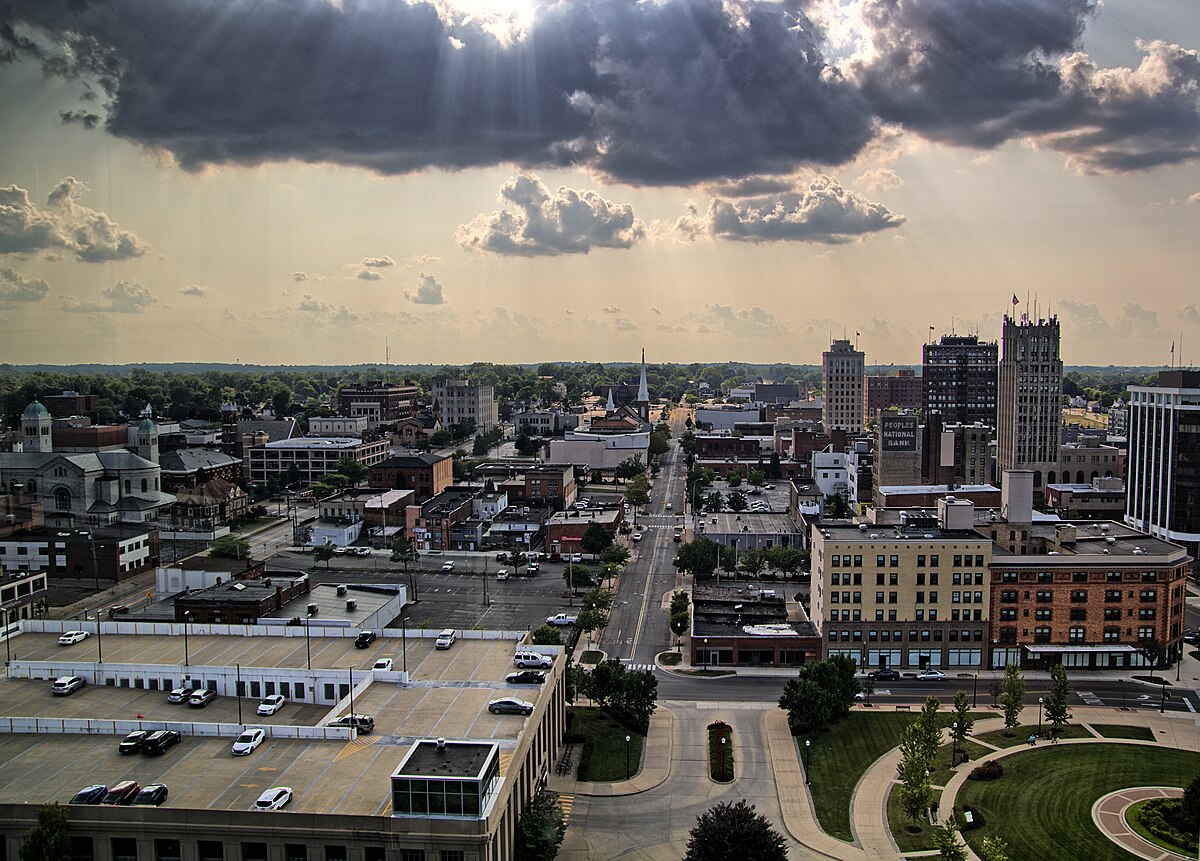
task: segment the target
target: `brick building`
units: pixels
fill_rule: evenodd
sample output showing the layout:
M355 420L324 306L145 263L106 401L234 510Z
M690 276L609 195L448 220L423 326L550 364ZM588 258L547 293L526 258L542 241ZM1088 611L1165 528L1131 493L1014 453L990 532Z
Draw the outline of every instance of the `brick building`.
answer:
M337 402L340 415L348 417L365 417L370 428L383 424L393 424L416 414L418 408L419 390L415 383L407 382L401 385L386 383L382 379L355 384L342 385L339 389Z
M863 396L863 417L868 421L884 410L893 409L916 411L922 407L923 398L922 379L911 369L898 369L895 375L876 375L868 376L864 379Z
M423 502L440 493L453 483L453 459L449 456L429 453L388 457L370 468L368 482L371 487L380 488L414 490L416 502Z
M615 537L618 529L623 520L623 512L621 508L612 509L588 509L584 511L569 510L555 513L545 524L545 548L550 554L581 552L581 541L588 528L595 523L606 529Z
M178 596L174 601L175 622L225 624L255 624L261 618L277 614L286 604L310 591L310 580L306 575L290 579L289 575L280 574L268 577L221 582L213 586Z
M697 586L692 590L691 664L711 666L798 666L821 658L822 642L817 629L805 616L799 604L788 604L783 596L752 588L736 588L716 586Z

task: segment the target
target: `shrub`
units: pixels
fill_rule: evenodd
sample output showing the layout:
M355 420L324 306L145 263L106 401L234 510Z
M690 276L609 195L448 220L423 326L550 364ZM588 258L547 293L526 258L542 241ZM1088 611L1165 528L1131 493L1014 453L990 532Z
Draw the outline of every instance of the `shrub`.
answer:
M980 780L994 780L1003 777L1004 771L1003 765L999 761L993 760L976 767L970 772L969 779Z
M577 780L582 781L587 781L590 767L590 763L594 749L594 743L589 741L584 743L580 755L576 773Z
M1189 850L1194 853L1197 847L1196 835L1180 830L1170 821L1174 816L1181 805L1180 799L1155 799L1145 803L1136 813L1139 824L1155 836L1167 842Z

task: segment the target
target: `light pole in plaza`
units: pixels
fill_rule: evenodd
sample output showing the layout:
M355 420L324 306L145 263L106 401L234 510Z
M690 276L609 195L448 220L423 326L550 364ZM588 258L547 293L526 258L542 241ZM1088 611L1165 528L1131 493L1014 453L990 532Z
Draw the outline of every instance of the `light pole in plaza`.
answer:
M1042 697L1038 697L1039 711L1038 736L1040 739L1042 732L1043 706L1044 700Z
M805 773L805 784L808 785L811 783L810 778L810 759L811 739L806 739L804 753L805 751L804 769Z

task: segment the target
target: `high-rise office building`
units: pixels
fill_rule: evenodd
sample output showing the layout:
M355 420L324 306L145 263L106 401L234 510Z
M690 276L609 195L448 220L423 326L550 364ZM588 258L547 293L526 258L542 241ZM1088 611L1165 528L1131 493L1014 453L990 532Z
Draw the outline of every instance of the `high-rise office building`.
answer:
M823 412L823 421L827 430L861 431L864 425L863 407L864 399L865 354L855 349L849 340L837 339L832 342L830 349L823 353L823 377L825 398Z
M983 423L994 427L996 422L998 344L994 342L980 342L978 336L941 336L939 343L923 345L922 355L923 407L926 413L938 411L946 424L966 424Z
M1159 372L1158 386L1129 386L1129 400L1126 523L1154 536L1184 545L1194 557L1200 544L1200 370L1177 370Z
M1060 355L1060 325L1056 316L1034 322L1024 315L1018 320L1005 315L1003 324L998 375L997 410L997 473L1002 475L1009 470L1028 470L1033 472L1035 493L1044 493L1049 470L1058 470L1061 420L1063 365Z
M477 432L488 432L498 423L498 405L495 399L493 387L489 384L472 384L467 380L438 378L433 381L432 392L435 413L445 427L456 424L472 423Z

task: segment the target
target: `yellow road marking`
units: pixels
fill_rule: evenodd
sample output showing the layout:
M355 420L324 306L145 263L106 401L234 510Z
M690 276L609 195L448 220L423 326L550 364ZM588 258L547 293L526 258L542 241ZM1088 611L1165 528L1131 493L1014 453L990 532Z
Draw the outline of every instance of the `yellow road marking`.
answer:
M506 775L508 766L513 758L513 753L502 753L500 756L499 765L500 775Z
M568 825L571 814L573 810L574 799L574 795L560 794L558 800L562 810L562 820L564 826Z
M375 742L376 738L366 738L361 737L347 742L345 746L335 757L333 761L335 763L369 746Z

